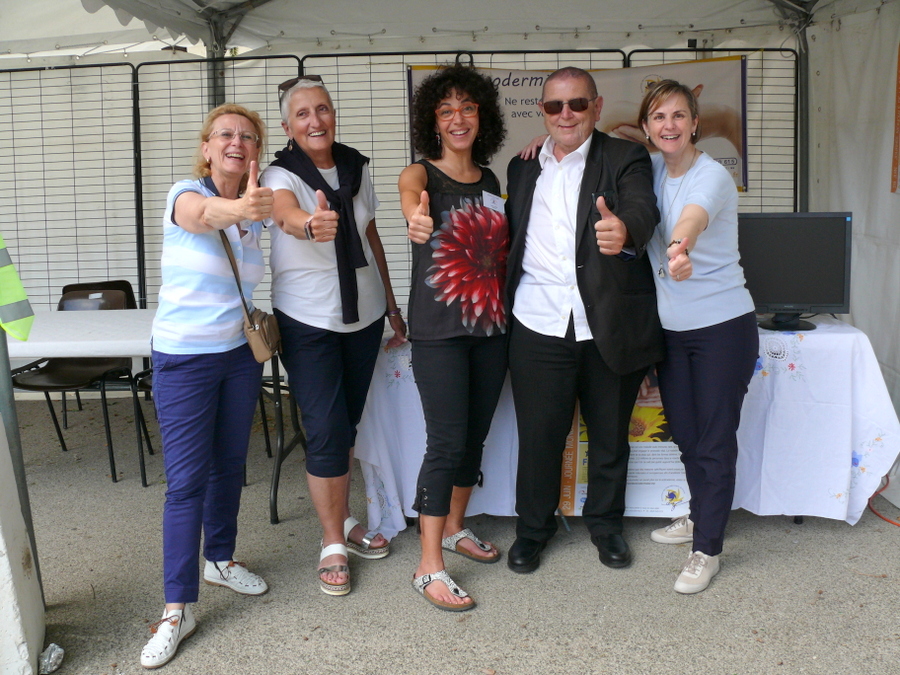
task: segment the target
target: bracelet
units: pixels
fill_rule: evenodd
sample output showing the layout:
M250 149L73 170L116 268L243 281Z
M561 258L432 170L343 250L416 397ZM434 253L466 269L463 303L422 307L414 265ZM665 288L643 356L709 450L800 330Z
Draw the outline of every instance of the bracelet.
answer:
M307 240L315 241L315 236L312 230L311 226L312 218L309 218L304 225L304 229L306 236Z
M398 316L401 315L401 309L399 308L395 308L395 309L387 311L386 310L385 316L388 317Z

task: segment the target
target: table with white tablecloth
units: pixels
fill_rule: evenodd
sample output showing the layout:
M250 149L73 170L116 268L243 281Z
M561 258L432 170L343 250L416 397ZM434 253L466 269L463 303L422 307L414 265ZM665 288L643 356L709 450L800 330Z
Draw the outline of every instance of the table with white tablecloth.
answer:
M9 340L9 358L28 359L59 357L149 357L151 352L150 340L155 309L126 309L111 311L35 311L34 321L27 341Z
M815 331L787 333L760 329L760 356L742 411L736 491L733 508L743 508L760 515L810 515L856 522L900 452L900 426L868 338L860 330L830 317L817 317ZM424 419L411 368L409 345L380 353L355 447L366 482L370 526L392 537L405 527L405 516L417 516L411 507L425 443ZM483 464L484 486L474 489L468 514L515 515L515 480L517 456L517 437L511 392L507 381L485 447Z

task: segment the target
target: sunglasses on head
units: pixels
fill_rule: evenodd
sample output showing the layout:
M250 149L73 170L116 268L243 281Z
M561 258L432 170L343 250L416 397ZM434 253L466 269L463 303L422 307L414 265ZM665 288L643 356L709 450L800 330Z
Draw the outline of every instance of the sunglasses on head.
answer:
M586 110L591 102L589 99L581 97L563 101L559 100L543 101L542 105L545 113L552 115L560 114L563 110L564 106L567 104L572 112L582 112Z
M292 78L283 82L278 86L279 94L282 95L293 87L299 82L304 81L308 81L320 83L323 83L321 76L315 75L304 75Z

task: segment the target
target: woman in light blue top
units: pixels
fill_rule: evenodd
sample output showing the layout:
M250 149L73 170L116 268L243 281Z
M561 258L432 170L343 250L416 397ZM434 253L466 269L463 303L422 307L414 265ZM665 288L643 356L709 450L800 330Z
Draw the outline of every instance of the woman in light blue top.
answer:
M262 365L256 362L244 336L240 294L220 233L224 232L239 268L243 292L248 299L265 272L259 242L263 222L272 212L272 189L258 187L258 158L264 143L264 126L258 114L230 103L211 110L201 130L194 180L178 181L169 192L163 224L162 283L153 331L153 390L162 438L167 487L163 518L163 566L165 609L162 619L151 627L153 636L141 652L141 665L152 670L172 660L180 642L197 628L190 605L198 600L199 587L199 545L203 533L204 581L247 595L260 595L268 590L264 580L233 559L244 470L254 409L261 385Z
M738 193L729 172L694 146L701 133L696 97L687 86L666 79L645 94L638 120L648 139L660 152L653 157L654 187L662 220L648 249L654 267L660 319L666 335L666 360L658 365L660 393L674 441L678 444L690 492L690 513L651 533L652 540L663 543L692 543L691 553L674 586L678 593L696 593L704 590L718 571L724 533L733 500L737 449L736 437L742 403L757 360L758 341L753 302L745 286L739 260L737 226Z

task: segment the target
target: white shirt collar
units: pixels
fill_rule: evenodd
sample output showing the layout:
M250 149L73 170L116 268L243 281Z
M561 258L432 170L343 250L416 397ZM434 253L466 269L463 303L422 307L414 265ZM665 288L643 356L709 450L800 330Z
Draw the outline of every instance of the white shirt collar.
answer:
M555 141L549 136L543 145L538 157L542 170L545 166L547 161L551 159L557 161L554 154ZM580 157L578 161L582 165L586 163L586 159L591 146L593 136L593 132L583 144L569 155L578 154Z

